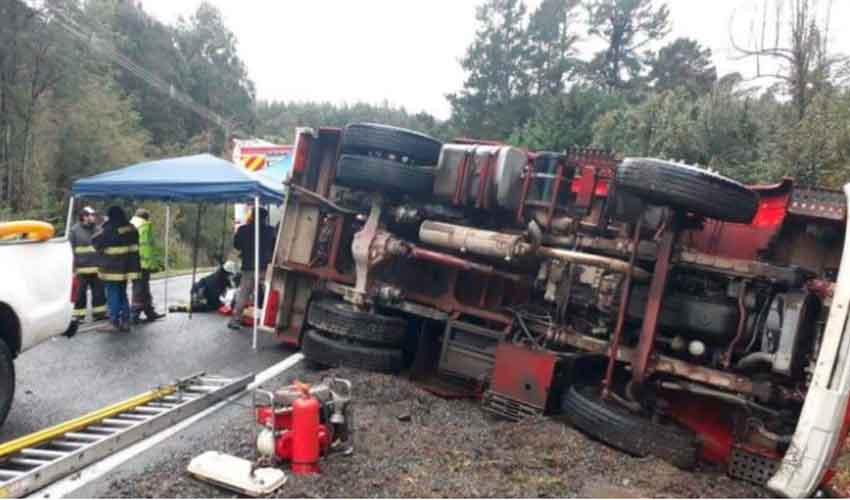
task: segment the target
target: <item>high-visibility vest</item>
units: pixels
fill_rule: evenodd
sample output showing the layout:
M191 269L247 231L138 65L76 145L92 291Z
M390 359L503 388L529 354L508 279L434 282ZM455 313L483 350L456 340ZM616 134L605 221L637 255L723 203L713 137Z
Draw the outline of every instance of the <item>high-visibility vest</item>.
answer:
M156 266L154 251L154 247L152 227L151 222L141 217L135 216L129 221L137 228L139 241L139 252L141 263L141 268L145 270L153 270Z

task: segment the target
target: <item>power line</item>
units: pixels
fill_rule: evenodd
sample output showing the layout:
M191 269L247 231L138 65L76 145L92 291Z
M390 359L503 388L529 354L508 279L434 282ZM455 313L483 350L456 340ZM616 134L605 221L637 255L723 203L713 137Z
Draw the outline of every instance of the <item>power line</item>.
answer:
M211 109L199 103L186 93L181 91L173 84L164 80L155 74L140 66L123 54L104 38L97 36L95 30L78 22L66 11L51 3L45 9L54 16L50 19L46 19L47 22L53 22L70 35L110 59L129 73L135 76L207 121L216 125L228 133L237 133L244 136L253 137L253 135L236 127L233 120L227 120ZM33 5L28 3L29 7L44 17L44 11Z

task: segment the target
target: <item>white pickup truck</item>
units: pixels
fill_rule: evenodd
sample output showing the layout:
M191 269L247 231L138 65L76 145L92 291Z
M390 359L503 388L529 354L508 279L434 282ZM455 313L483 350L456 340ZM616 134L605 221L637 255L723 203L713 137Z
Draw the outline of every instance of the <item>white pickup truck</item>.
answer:
M52 227L42 223L22 222L0 223L0 238L21 234L27 234L27 239L0 239L0 332L0 426L4 421L11 407L15 386L15 373L13 361L17 356L43 341L68 331L72 321L72 306L70 299L72 284L72 250L67 238L52 238Z

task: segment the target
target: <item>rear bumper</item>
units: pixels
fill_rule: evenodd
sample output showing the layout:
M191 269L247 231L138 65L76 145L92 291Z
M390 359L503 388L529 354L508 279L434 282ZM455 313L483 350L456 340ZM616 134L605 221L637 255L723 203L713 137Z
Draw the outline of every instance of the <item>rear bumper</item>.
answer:
M777 472L768 482L768 488L776 494L791 497L810 496L819 485L843 443L842 429L846 415L850 388L850 328L848 324L848 309L850 305L850 226L848 226L836 285L815 370L791 444ZM844 186L845 196L850 200L850 184Z

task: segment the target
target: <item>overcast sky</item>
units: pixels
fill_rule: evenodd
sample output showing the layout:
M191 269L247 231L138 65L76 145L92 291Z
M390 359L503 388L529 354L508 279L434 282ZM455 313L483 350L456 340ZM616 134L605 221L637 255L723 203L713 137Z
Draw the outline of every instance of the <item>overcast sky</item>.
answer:
M476 0L308 0L211 0L221 11L226 24L238 38L240 53L257 88L258 98L269 100L310 100L338 102L364 101L377 103L385 100L414 112L424 110L442 118L448 118L449 107L443 95L461 88L464 77L459 60L474 37ZM753 62L733 60L729 40L730 19L735 11L733 30L742 41L747 41L748 21L755 7L755 0L668 0L672 18L672 32L669 39L681 36L693 37L711 49L720 75L737 70L748 76L754 73ZM170 23L193 12L202 0L142 0L145 10L160 20ZM850 0L836 0L833 9L832 48L850 53L850 36L841 27L850 14ZM583 57L588 57L593 48L585 43ZM531 10L540 0L527 1Z

